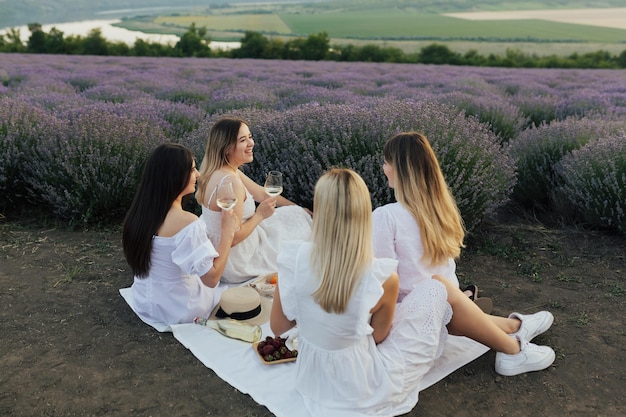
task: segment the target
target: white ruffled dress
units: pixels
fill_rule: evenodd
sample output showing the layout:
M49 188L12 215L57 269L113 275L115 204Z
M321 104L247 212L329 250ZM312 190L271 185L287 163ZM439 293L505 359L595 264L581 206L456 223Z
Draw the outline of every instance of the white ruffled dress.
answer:
M221 289L211 288L203 284L199 278L212 268L214 260L219 254L207 237L205 224L201 220L196 220L171 237L154 236L151 257L151 264L148 276L144 278L135 277L131 288L135 312L145 321L169 324L191 323L195 317L207 317L219 299Z
M281 241L288 239L301 240L306 240L310 239L312 219L309 214L301 207L294 205L277 207L273 215L263 220L252 232L249 236L231 249L221 281L228 283L242 283L255 277L277 271L277 257ZM203 205L201 218L206 224L209 238L216 247L221 239L221 211L213 211ZM244 222L256 212L256 203L246 188L246 197L242 217Z
M286 318L297 321L299 354L296 363L296 390L302 395L305 404L312 416L339 417L378 416L393 416L408 413L417 404L419 383L443 351L447 334L446 326L452 315L445 288L440 282L433 280L424 281L398 305L390 334L382 343L376 345L372 336L370 311L383 294L382 284L396 268L396 261L389 259L376 259L350 300L346 312L342 314L326 313L310 296L318 288L318 279L313 275L310 260L311 242L289 242L282 246L278 261L280 299Z

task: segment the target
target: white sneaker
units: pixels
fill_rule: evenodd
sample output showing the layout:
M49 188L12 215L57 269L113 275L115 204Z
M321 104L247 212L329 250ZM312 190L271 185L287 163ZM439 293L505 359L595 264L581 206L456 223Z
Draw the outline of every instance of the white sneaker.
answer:
M517 313L513 313L509 315L509 318L517 318L522 322L518 332L511 334L519 340L523 340L530 341L550 328L554 320L553 315L547 311L541 311L531 315L524 315Z
M498 374L506 376L512 376L528 372L543 370L549 367L555 361L555 352L549 346L539 346L526 341L521 341L520 344L521 351L516 354L508 354L500 352L496 352L495 370Z

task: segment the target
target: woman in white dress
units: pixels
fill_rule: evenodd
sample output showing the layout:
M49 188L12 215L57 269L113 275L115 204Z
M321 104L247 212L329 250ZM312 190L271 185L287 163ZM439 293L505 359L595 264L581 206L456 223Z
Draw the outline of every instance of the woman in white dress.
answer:
M379 207L373 212L374 252L376 257L389 257L398 261L398 272L400 279L399 302L420 283L436 274L443 276L456 286L460 286L455 272L456 266L454 259L460 255L465 233L460 213L453 196L446 182L433 149L425 136L416 132L404 132L396 135L387 141L383 150L384 161L383 170L398 201ZM507 318L489 316L499 327L510 333L514 333L520 328L520 321L537 321L537 334L524 336L529 340L549 329L553 322L553 315L547 311L541 311L532 315L522 315L514 312ZM482 298L473 300L485 311L481 304Z
M373 257L370 195L364 182L359 175L349 169L332 169L322 176L315 187L312 241L287 242L282 246L278 261L278 282L274 296L270 325L274 335L280 335L297 325L299 351L296 363L296 389L302 396L306 407L313 416L393 416L409 412L417 402L420 381L442 353L448 333L465 335L500 351L506 370L509 362L514 363L516 373L546 368L554 359L554 353L549 347L535 347L511 337L500 329L457 287L441 276L435 276L422 282L396 306L400 278L395 272L397 260Z
M237 202L233 209L236 215L241 221L240 229L236 232L231 252L222 279L226 283L239 283L247 281L254 277L276 271L276 261L281 240L286 239L309 239L311 227L311 216L306 210L282 196L270 197L262 186L256 183L239 169L242 165L253 161L254 140L248 124L244 120L233 117L225 117L220 119L211 127L204 157L201 165L196 198L202 207L201 219L206 223L209 239L215 243L219 241L221 234L220 223L221 209L217 204L216 191L219 184L224 181L232 181Z
M124 221L122 241L125 257L134 274L134 281L131 287L134 311L145 321L168 324L189 323L197 316L207 317L219 300L218 285L228 257L235 230L239 223L234 213L223 213L221 219L222 240L215 246L208 240L205 224L195 215L183 209L183 199L194 193L198 173L191 151L178 144L164 144L157 147L148 158L135 196Z

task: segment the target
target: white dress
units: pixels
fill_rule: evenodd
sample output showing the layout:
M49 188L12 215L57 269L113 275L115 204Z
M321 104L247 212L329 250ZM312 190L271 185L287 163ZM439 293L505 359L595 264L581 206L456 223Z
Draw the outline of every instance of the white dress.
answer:
M297 321L299 354L296 363L296 390L302 395L305 404L312 416L339 417L374 416L393 416L408 413L417 404L419 383L443 351L447 334L446 326L452 315L444 285L434 280L425 281L397 307L390 335L377 346L371 334L373 330L369 324L371 316L369 312L383 294L382 284L396 268L396 261L389 259L376 259L351 298L345 314L326 313L311 297L318 285L318 279L313 275L310 263L311 242L290 242L282 245L278 265L280 299L286 318Z
M372 214L374 243L374 255L379 258L392 258L398 261L398 274L400 278L400 287L399 302L420 283L430 278L435 274L442 275L458 287L459 282L455 272L456 264L451 257L443 264L435 266L429 266L422 261L424 251L419 227L415 219L407 209L399 203L395 202L376 208Z
M231 249L221 281L228 283L241 283L261 275L271 273L277 270L276 262L281 241L287 239L306 240L310 239L312 220L310 216L303 208L294 205L276 208L274 214L257 225L249 236ZM202 205L202 213L201 218L206 224L209 238L216 247L221 239L221 211L214 211ZM244 203L242 218L244 222L256 212L256 203L246 188L246 199Z
M207 237L205 224L199 220L196 220L171 237L153 236L150 270L146 278L135 277L131 288L135 312L142 318L150 322L158 322L167 324L190 323L196 316L207 317L219 299L218 289L207 287L199 278L212 268L214 258L219 255Z

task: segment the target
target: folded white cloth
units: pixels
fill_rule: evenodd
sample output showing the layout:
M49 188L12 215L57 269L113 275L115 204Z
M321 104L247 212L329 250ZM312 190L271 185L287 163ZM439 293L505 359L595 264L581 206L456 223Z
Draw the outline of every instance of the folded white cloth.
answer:
M262 362L250 343L230 339L207 327L195 324L179 324L169 326L163 323L147 323L158 331L171 331L176 339L188 349L207 367L211 369L222 379L241 392L248 394L258 403L265 406L277 417L297 416L310 417L299 394L295 390L295 362L267 365ZM421 382L419 391L426 389L451 373L487 352L490 348L465 337L449 336L443 353L434 366ZM120 289L120 293L132 309L132 295L129 288ZM268 380L281 380L281 390L277 391L272 384L266 384ZM264 336L273 336L267 322L262 326Z

